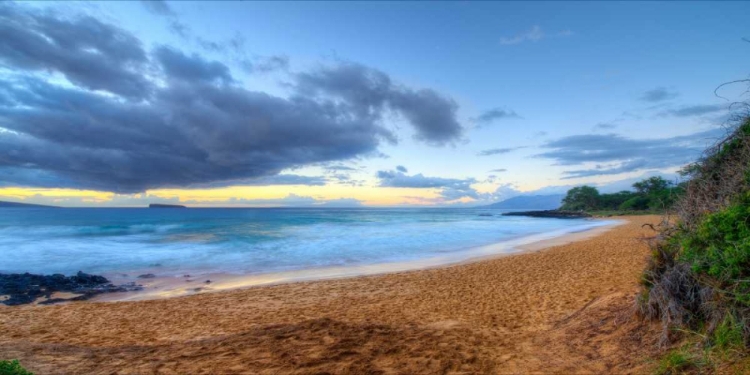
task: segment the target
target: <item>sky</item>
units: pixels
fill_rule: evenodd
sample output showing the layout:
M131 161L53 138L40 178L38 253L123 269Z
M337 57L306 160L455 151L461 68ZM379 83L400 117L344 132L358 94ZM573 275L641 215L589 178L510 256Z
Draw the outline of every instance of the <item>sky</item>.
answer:
M151 203L177 203L192 206L289 206L302 207L477 206L521 195L564 193L570 187L586 184L617 192L646 176L661 175L671 178L726 132L732 102L746 100L743 85L730 85L713 92L721 83L748 78L750 51L747 2L516 2L154 2L80 2L0 3L0 200L68 206L141 206Z

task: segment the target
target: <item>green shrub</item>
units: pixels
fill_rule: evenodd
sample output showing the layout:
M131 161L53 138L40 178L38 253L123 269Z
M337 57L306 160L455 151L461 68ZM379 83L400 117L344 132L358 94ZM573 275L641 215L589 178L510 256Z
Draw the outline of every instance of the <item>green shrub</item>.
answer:
M0 360L0 375L32 375L34 374L24 369L20 364L18 360L14 360L10 361L6 360Z
M678 349L670 352L663 357L662 358L656 371L656 374L661 375L682 374L689 370L699 368L699 365L691 353L684 349Z
M649 203L650 201L648 197L640 196L635 197L631 198L621 204L619 207L620 210L645 210L649 208Z
M706 216L695 231L683 232L678 235L682 250L681 258L690 264L695 272L705 274L714 278L724 287L729 287L741 278L750 277L750 193L746 193L739 198L737 202L723 210ZM746 303L750 302L747 288L740 288L737 292L743 292L737 299Z
M723 351L736 348L742 348L744 344L743 335L743 328L733 314L728 314L722 322L714 331L712 339L714 347Z
M684 169L681 174L691 180L667 190L659 181L644 181L635 186L641 197L649 197L648 208L672 206L677 219L670 218L673 224L662 227L653 246L653 253L641 280L642 292L635 298L639 314L645 319L661 319L663 329L662 344L692 333L701 340L691 349L683 348L669 353L663 358L657 371L662 374L689 372L703 372L715 363L731 363L747 356L750 339L750 117L746 117L740 125L714 146L708 149L702 158ZM622 205L639 206L646 202L632 197Z

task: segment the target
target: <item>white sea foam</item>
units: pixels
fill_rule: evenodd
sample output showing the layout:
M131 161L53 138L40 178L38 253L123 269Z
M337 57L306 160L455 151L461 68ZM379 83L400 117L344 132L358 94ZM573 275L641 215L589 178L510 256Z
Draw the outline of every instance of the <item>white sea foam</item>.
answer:
M161 273L177 275L186 272L264 273L277 271L409 261L439 257L455 260L480 255L476 249L489 244L506 243L510 246L494 247L492 251L509 252L514 251L512 244L533 238L556 236L608 224L604 221L545 219L494 216L482 217L479 210L302 210L282 209L274 210L200 209L172 211L103 209L99 210L36 210L20 213L14 217L0 216L0 272L73 273L79 270L98 273L128 272L158 266Z

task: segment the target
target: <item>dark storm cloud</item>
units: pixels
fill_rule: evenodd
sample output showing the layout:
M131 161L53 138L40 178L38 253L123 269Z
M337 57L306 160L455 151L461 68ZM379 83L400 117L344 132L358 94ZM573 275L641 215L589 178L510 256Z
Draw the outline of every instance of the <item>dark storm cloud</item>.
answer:
M715 129L685 136L657 139L633 139L614 134L604 135L584 135L570 136L549 142L542 147L552 150L535 156L555 160L557 165L580 165L584 163L596 163L596 167L590 168L564 171L568 178L573 178L604 175L610 175L646 169L656 169L682 166L695 160L702 153L705 148L713 143L724 133L724 129Z
M668 110L661 113L661 115L670 115L678 117L683 117L700 116L706 114L718 112L727 110L727 107L723 105L692 105L688 106L684 106L679 108L673 109Z
M197 83L189 84L178 82L157 93L150 104L132 104L90 93L59 87L35 80L28 79L17 83L0 82L0 92L8 92L15 105L0 107L0 127L14 131L0 133L0 167L19 167L50 172L69 182L66 186L128 193L141 191L151 188L185 186L275 175L284 169L315 163L346 159L375 151L381 138L390 136L386 130L373 123L346 116L331 105L298 98L287 100L239 88ZM0 179L10 178L0 174Z
M675 92L670 91L666 88L662 87L658 87L651 90L644 92L640 98L642 101L654 103L668 100L676 98L679 94Z
M480 126L487 125L497 120L504 119L517 118L521 118L515 111L496 108L484 112L472 120Z
M233 80L227 66L217 61L208 61L195 54L188 56L179 51L168 47L163 46L158 48L154 51L154 55L161 65L167 76L180 79L212 81L217 79L227 83Z
M0 62L14 69L30 71L43 71L60 73L75 85L92 90L101 90L133 99L140 99L148 95L151 90L151 85L141 71L147 62L147 58L140 41L131 34L115 26L103 23L91 16L64 17L51 11L35 10L11 3L2 3L0 7Z
M161 0L141 0L141 4L151 13L163 16L171 16L175 15L175 14L170 7L165 1Z
M439 146L458 140L462 132L462 128L456 117L458 106L452 99L445 97L430 89L417 90L419 91L406 90L396 93L392 101L392 106L401 112L415 128L417 139L429 144Z
M399 111L417 130L417 135L429 143L440 144L456 139L462 127L455 121L455 103L430 90L417 91L393 84L385 73L359 65L346 63L294 77L292 94L286 99L240 87L224 64L162 46L146 56L140 41L128 32L86 16L71 18L15 4L0 4L0 60L12 69L0 78L0 185L66 187L129 193L164 187L218 186L230 184L323 184L322 178L276 176L283 170L379 154L378 147L382 142L396 143L396 137L384 124L385 111ZM54 84L33 73L43 70L62 73L75 86ZM109 91L107 95L92 90Z
M426 143L440 146L460 139L463 130L456 118L458 106L454 101L430 89L414 90L395 84L388 75L378 70L354 63L341 63L337 66L323 68L310 72L297 74L297 88L300 93L313 96L320 95L330 96L342 100L353 107L360 116L376 120L382 117L386 108L402 115L414 128L416 132L415 138Z
M197 188L205 188L220 187L229 185L242 186L266 186L289 185L324 186L327 182L327 179L322 176L307 176L292 174L277 174L279 175L274 175L255 178L228 180L217 183L199 184L193 186Z

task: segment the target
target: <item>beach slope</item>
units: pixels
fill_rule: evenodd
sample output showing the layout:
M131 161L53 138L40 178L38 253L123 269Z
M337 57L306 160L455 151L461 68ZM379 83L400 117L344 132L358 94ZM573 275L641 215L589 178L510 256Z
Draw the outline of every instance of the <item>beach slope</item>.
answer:
M78 303L56 306L0 307L0 359L18 358L26 368L39 373L193 373L311 374L490 373L642 373L652 367L659 327L638 323L632 316L633 297L649 249L644 239L655 233L640 226L660 221L656 216L626 217L627 223L587 239L523 254L434 269L346 279L284 284L166 299L108 303Z

